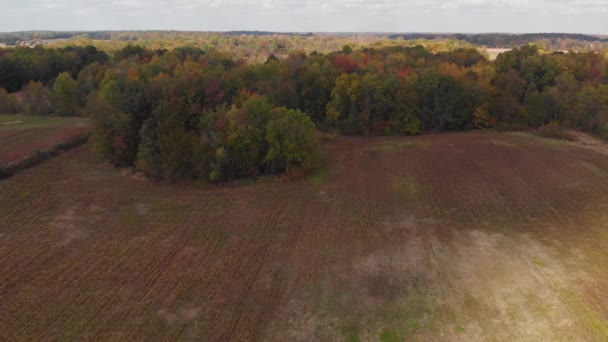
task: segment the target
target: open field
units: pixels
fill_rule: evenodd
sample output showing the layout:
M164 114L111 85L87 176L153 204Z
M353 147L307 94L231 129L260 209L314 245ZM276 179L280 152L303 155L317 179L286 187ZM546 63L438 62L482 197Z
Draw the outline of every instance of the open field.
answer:
M494 61L500 53L506 52L512 50L511 48L485 48L481 50L487 52L488 58L490 61Z
M347 341L458 340L535 341L608 340L608 156L586 148L521 133L474 132L401 138L338 138L327 146L327 166L311 177L290 182L216 186L160 184L122 175L92 155L88 146L75 148L37 167L0 182L0 340L157 340L170 339L220 341L264 340L279 341L343 340Z
M0 168L24 159L36 152L48 150L61 143L69 141L83 135L87 134L90 128L90 123L89 119L83 118L50 117L19 115L0 115Z

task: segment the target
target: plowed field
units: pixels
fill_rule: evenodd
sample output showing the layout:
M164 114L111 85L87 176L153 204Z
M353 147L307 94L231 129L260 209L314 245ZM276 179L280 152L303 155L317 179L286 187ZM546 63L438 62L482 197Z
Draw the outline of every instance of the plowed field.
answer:
M169 185L125 176L95 158L85 145L0 182L0 340L81 340L314 341L490 340L507 341L608 340L608 157L594 150L526 134L474 132L401 138L339 138L327 145L326 167L310 177L293 181L207 186L200 184Z
M37 152L50 150L56 146L79 138L87 135L90 130L90 121L85 118L50 117L19 115L0 115L0 168L6 167L14 163L17 163Z

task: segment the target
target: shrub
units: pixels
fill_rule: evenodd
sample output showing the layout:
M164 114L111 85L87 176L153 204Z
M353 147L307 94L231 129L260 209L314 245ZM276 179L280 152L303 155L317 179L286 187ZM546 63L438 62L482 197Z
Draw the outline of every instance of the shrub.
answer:
M69 73L64 72L57 77L54 84L51 99L55 108L56 115L71 116L76 115L78 106L77 93L77 82L71 77Z
M265 161L271 171L285 171L289 172L291 168L295 166L312 167L318 154L318 148L314 136L315 128L314 124L307 115L298 110L292 110L282 107L273 110L272 117L266 128L266 140L268 143L268 151L265 158Z
M30 81L23 89L23 98L24 108L26 112L31 115L47 115L51 113L51 109L48 97L48 91L41 82Z
M14 95L8 93L5 88L0 88L0 113L7 113L5 114L13 113L17 113L20 111L20 107Z
M575 137L566 130L557 124L551 123L538 128L535 133L540 136L547 138L562 140L573 141L575 140Z

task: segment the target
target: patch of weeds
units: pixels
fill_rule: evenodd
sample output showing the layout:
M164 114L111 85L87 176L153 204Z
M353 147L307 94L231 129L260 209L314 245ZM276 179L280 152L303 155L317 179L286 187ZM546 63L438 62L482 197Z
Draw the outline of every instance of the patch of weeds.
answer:
M404 335L408 336L413 334L422 327L421 320L427 316L431 314L431 308L426 297L416 293L411 293L408 298L406 306L403 308L401 320L403 321L402 326Z
M504 140L493 139L491 142L492 144L505 147L517 147L518 145L510 141Z
M0 169L0 180L6 178L10 177L12 174L12 173L9 169L1 168Z
M427 143L420 141L383 141L367 147L363 151L372 152L390 152L410 147L423 146L427 146Z
M321 141L325 143L327 142L331 142L335 140L336 136L335 134L329 133L321 133L320 135Z
M419 194L420 190L420 186L416 179L412 176L405 177L398 177L394 178L393 183L393 189L399 193L407 195L409 197L414 197Z
M564 141L560 140L542 137L528 132L511 132L510 135L520 138L540 143L546 146L554 147L555 146L562 146L564 145Z
M385 325L392 326L393 328L386 328L381 331L379 337L381 341L402 341L407 340L412 337L421 330L432 331L437 327L433 326L435 322L429 318L432 314L431 302L432 298L419 292L415 287L409 288L409 293L404 302L398 307L386 308L386 311L382 311L376 312L376 317L383 317L382 320Z
M520 322L525 322L525 317L522 313L520 309L515 307L510 307L506 310L507 312L507 316L509 319L511 323ZM528 305L529 307L529 302Z
M385 342L400 342L404 340L404 338L398 334L395 330L385 329L379 334L380 341Z
M576 140L574 136L563 128L556 124L550 124L539 127L534 133L539 136L551 139L556 139L561 140L572 141Z
M466 314L481 317L485 319L490 319L496 316L500 315L500 312L495 308L485 304L476 299L471 293L467 291L464 295L463 302L463 309Z
M10 115L0 114L0 129L16 129L28 127L50 127L68 124L88 124L89 120L85 118L75 117L58 117L42 116L24 115L18 114Z
M324 243L320 245L320 250L322 254L327 255L329 253L330 249L330 248L329 244L325 243Z
M172 211L178 209L184 209L192 205L184 201L177 201L165 200L158 203L155 209L157 211Z
M525 139L537 139L538 137L528 132L510 132L509 134L512 136Z
M311 177L313 184L318 185L323 184L326 180L328 176L328 170L326 166L322 165L317 168Z
M585 161L582 161L581 164L586 168L592 172L593 172L593 174L599 177L608 177L608 171L605 170L600 168L593 164Z
M213 250L218 251L222 249L226 244L229 239L229 233L225 230L221 228L213 227L200 226L193 229L191 233L192 240L197 240L201 241L210 242Z
M564 142L560 140L545 138L539 137L538 140L541 143L547 146L563 146L564 144Z
M551 310L551 306L546 303L545 302L544 300L537 295L533 293L529 293L526 297L527 306L533 310L539 315L545 316L545 317L549 315L549 311Z
M341 330L347 342L359 342L361 341L359 329L357 326L351 325L347 325L349 326L342 326Z
M464 327L462 327L459 323L455 328L455 332L459 334L464 333L465 331Z
M566 301L573 310L576 315L577 319L587 326L600 340L608 340L608 322L601 315L601 314L587 304L580 298L575 295L572 291L563 288L560 292L561 297Z
M543 260L539 258L534 258L533 261L534 264L540 267L546 267L548 266L546 262Z

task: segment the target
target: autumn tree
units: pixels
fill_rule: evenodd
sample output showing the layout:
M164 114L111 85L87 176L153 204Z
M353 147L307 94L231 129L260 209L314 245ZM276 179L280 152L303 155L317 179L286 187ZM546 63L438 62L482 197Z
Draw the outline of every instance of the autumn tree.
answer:
M47 89L44 86L41 82L30 81L23 89L23 100L25 112L32 115L46 115L50 114L51 110L48 93Z
M291 168L300 166L309 167L313 166L318 155L318 147L314 137L315 125L308 116L298 110L292 110L283 107L272 110L271 118L266 127L266 134L265 138L268 145L268 150L264 159L268 169L272 172L283 171L290 171Z
M8 93L5 88L0 88L0 113L8 114L13 113L17 113L20 111L20 107L14 95Z
M77 114L78 101L77 97L78 93L77 82L66 72L62 72L56 79L53 86L53 91L51 97L53 106L57 115L72 116Z

